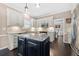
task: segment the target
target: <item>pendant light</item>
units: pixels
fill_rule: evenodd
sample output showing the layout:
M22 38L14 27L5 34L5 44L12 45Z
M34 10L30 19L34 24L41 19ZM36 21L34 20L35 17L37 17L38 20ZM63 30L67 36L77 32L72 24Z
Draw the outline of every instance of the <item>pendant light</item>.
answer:
M28 7L26 2L25 10L26 14L28 11Z
M25 9L25 14L24 15L26 19L31 19L30 13L29 13L27 4L26 2Z
M40 6L40 4L38 3L36 3L36 7L39 8Z

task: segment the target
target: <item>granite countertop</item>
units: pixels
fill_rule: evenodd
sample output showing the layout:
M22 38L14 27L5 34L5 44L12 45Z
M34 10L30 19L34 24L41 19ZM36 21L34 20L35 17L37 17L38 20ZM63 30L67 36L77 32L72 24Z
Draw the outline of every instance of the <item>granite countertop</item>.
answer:
M47 34L43 33L38 33L40 34L36 33L28 33L26 34L20 34L17 36L21 37L31 39L39 41L43 41L49 36Z
M44 28L40 31L31 31L31 29L24 29L22 30L28 33L32 33L39 32L48 32L46 28Z

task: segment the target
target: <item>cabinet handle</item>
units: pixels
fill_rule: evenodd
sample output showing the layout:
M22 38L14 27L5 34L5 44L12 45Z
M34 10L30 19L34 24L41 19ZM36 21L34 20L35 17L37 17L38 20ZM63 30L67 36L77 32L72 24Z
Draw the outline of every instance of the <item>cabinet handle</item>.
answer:
M38 45L32 42L27 42L30 44L36 45Z
M24 41L23 39L19 39L19 40Z

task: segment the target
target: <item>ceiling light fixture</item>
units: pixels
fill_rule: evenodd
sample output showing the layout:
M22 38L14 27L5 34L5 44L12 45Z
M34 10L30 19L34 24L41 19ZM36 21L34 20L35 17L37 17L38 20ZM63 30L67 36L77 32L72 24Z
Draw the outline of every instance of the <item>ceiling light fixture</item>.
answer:
M36 7L39 8L40 6L40 4L38 3L36 3Z
M26 3L25 7L25 11L24 15L25 19L31 19L32 18L29 11L28 12L29 9L27 3ZM39 8L40 6L40 4L38 3L36 3L36 7Z
M28 11L28 7L26 2L25 10L26 14Z
M31 13L29 13L27 4L26 2L25 9L24 17L27 19L31 19L31 16L29 14Z

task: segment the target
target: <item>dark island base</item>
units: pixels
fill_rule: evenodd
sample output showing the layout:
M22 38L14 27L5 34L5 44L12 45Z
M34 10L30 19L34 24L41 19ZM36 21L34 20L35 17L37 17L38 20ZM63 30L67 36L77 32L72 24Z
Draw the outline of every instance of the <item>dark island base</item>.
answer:
M49 56L50 54L50 42L48 41L50 41L48 36L43 36L45 37L39 36L43 34L41 34L37 36L35 36L31 35L31 37L25 36L26 37L22 36L18 36L18 48L17 55L22 56ZM28 35L30 35L29 33ZM25 33L25 35L26 35L26 34Z

